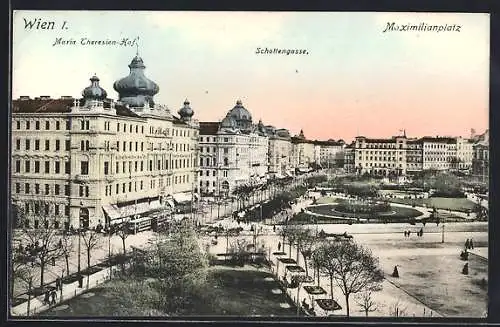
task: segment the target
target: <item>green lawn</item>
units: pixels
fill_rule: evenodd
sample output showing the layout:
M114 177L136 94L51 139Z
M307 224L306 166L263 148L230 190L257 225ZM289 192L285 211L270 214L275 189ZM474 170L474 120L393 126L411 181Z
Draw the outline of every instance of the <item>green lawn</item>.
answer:
M406 221L411 218L417 217L421 215L421 212L415 209L392 206L391 212L387 213L365 214L355 213L338 213L331 210L335 208L335 205L324 205L322 206L308 207L308 210L315 213L325 215L334 215L338 217L370 218L374 220L376 219L380 220L385 219L392 222ZM325 217L321 217L324 219Z
M460 211L464 212L474 209L475 203L465 198L428 198L426 199L387 199L391 202L411 205L414 203L419 206L426 205L430 208L435 207L439 209L450 209L454 211Z
M208 273L207 282L199 287L199 291L191 297L182 312L182 316L199 316L222 315L247 316L255 315L268 316L296 316L296 308L284 294L273 294L281 287L275 280L264 280L272 275L265 271L211 268ZM150 298L152 302L157 299L159 295L157 290L152 283L135 281L112 281L107 283L103 287L91 290L94 295L90 297L81 296L67 301L65 306L56 307L42 314L42 316L75 317L144 316L173 316L173 314L152 309L147 305L138 308L138 303L146 303ZM140 294L135 291L137 287L147 288L148 297ZM279 305L286 303L290 308L284 308ZM133 300L127 299L134 296ZM173 293L170 297L176 297Z

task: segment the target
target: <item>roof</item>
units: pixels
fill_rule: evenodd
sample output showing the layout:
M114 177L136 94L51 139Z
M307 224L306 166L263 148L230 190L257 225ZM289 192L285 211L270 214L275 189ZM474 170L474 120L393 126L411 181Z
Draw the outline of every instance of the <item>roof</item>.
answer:
M70 113L74 100L73 98L69 99L42 99L37 98L33 99L22 100L18 99L12 101L12 112L15 113Z
M216 135L219 129L219 122L200 122L199 125L200 126L199 133L201 135Z
M323 141L319 140L315 140L312 142L316 145L329 146L343 146L344 143L341 143L333 140Z
M456 143L456 138L450 137L435 137L425 136L419 139L421 140L419 141L424 142L443 143Z
M75 98L53 99L44 99L36 98L34 99L28 99L24 100L18 99L12 101L12 112L15 113L71 113ZM115 104L116 114L120 116L137 117L141 117L123 105L119 104ZM104 107L110 108L110 100L103 103ZM83 99L80 99L80 103L83 103Z

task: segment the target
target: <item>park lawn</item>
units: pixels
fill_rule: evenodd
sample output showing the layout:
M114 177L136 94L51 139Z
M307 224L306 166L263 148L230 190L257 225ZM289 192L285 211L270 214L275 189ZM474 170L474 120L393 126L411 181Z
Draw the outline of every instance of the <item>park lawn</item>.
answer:
M208 274L207 283L201 287L200 291L190 297L189 306L183 308L182 316L199 316L222 315L247 316L257 315L264 316L296 316L296 308L284 294L273 294L272 290L280 288L279 284L275 281L265 281L265 277L272 277L271 273L254 270L240 270L212 268ZM127 298L138 296L135 291L138 282L132 281L128 282L130 287L118 287L122 281L110 281L103 287L90 290L94 295L89 298L82 296L66 301L67 307L60 306L43 313L42 316L88 317L150 316L174 316L166 312L161 312L147 305L139 307L136 301L131 301ZM142 287L148 287L147 292L152 300L157 299L158 295L155 289L142 283ZM284 308L280 307L281 302L289 304L291 308Z
M320 198L315 202L318 204L326 204L335 203L339 202L337 200L333 198L328 196L325 196Z
M391 202L404 204L411 205L414 203L418 206L425 205L430 208L435 207L438 209L450 209L453 211L460 211L464 212L474 209L475 203L466 198L447 198L435 197L437 198L417 199L387 199Z
M488 299L487 286L482 286L480 282L483 278L488 279L487 262L473 256L469 256L469 275L462 275L461 270L466 261L461 261L457 255L427 255L425 256L390 257L380 258L380 262L385 269L387 279L424 303L430 308L446 316L453 317L483 317L487 309ZM395 278L390 275L395 264L398 268L400 278Z
M332 211L337 206L333 205L324 205L320 206L313 206L306 208L314 213L331 216L341 217L343 216L353 218L361 218L382 219L386 218L391 221L407 221L411 218L417 217L421 215L422 213L416 209L403 207L392 206L390 214L376 213L378 214L350 213L343 213ZM334 220L338 218L332 217L331 219ZM326 217L322 217L323 219Z

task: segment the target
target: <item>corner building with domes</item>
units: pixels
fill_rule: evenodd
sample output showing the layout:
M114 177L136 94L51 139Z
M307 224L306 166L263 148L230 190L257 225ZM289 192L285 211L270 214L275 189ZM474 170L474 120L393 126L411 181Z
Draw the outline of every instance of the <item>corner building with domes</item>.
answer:
M198 143L199 123L193 119L194 111L186 99L175 116L166 106L155 104L154 97L160 90L157 84L145 76L143 59L136 55L128 66L130 70L127 76L116 81L113 86L118 95L118 102L108 98L108 93L101 87L97 76L91 76L91 84L83 90L81 98L65 97L53 99L48 96L41 96L34 99L24 96L12 101L11 195L13 207L26 213L22 215L14 215L18 227L41 227L42 220L45 227L56 228L107 226L142 217L151 217L156 221L169 219L172 212L179 212L180 208L191 207L198 197Z
M235 188L242 185L251 185L262 184L268 180L268 158L269 140L266 129L261 120L257 124L253 123L251 114L243 105L242 101L238 100L233 108L229 110L224 118L218 122L200 122L200 131L199 142L200 150L199 157L200 161L199 184L201 195L226 198L231 196Z

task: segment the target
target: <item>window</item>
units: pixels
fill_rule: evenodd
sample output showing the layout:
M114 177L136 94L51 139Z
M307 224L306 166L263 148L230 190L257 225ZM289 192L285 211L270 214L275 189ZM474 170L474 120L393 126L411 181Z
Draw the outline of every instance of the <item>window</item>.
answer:
M29 130L30 128L30 121L26 121L26 130Z
M60 140L56 140L55 143L55 150L58 151L60 150Z
M105 161L107 162L104 162L104 174L107 175L109 174L109 162Z
M51 122L47 121L45 123L45 130L49 130L50 128L50 123Z
M16 121L16 129L18 129L19 131L20 127L20 121Z
M70 162L65 162L65 172L66 174L70 174L71 172L71 166Z
M84 196L84 186L79 186L79 196L82 197Z
M27 139L25 141L25 148L26 150L30 150L30 141L31 140Z
M39 173L40 171L40 161L36 161L34 162L35 164L35 173Z
M45 167L44 167L46 175L47 174L51 173L50 172L50 163L49 161L45 161L44 163Z
M58 209L60 209L58 204L55 204L55 212L54 210L55 215L59 215L60 214L60 210ZM58 223L59 225L58 221L55 221L54 223L54 227L57 229L59 227Z
M57 184L55 184L54 187L54 193L55 195L59 195L60 191L60 186Z
M45 143L45 150L48 151L50 150L50 140L46 140Z
M20 164L21 164L20 160L16 160L16 173L20 173Z
M60 122L58 121L56 121L56 130L60 130Z
M40 122L39 121L35 121L35 130L39 130L40 128Z
M60 163L61 162L57 161L55 163L55 173L58 174L60 173Z
M71 144L70 140L65 140L65 151L69 151L70 149Z
M16 183L15 186L15 193L20 193L20 183Z
M70 196L70 187L67 183L64 187L65 188L64 193L66 196Z
M20 143L21 145L20 139L16 139L16 150L20 150Z
M71 123L68 119L66 122L66 130L70 130L71 128Z
M49 195L50 191L50 186L49 184L45 184L45 195Z
M85 121L85 126L86 130L89 130L89 121Z
M81 161L81 174L84 175L88 175L88 161Z
M30 185L29 183L25 183L25 193L28 194L30 193Z
M28 173L30 172L30 162L31 161L27 160L25 162L25 172Z

